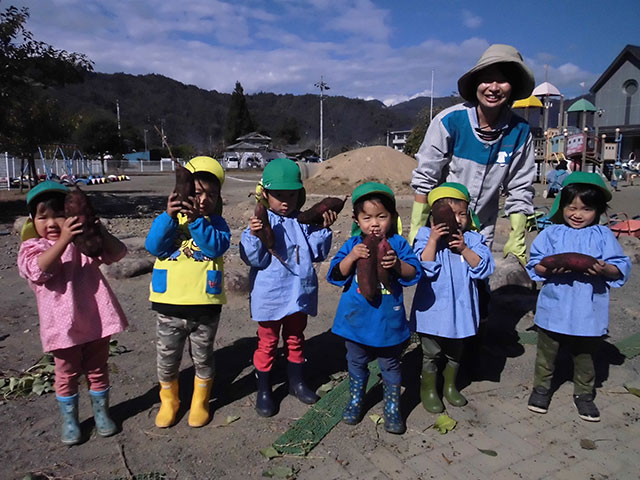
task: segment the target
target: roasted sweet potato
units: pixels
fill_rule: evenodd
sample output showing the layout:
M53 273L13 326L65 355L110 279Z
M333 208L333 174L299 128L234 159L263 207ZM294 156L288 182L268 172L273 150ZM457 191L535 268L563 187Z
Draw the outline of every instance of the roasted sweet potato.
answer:
M385 238L381 238L377 246L377 272L378 282L382 284L387 290L391 290L391 273L389 269L383 268L381 263L382 259L387 253L388 251L392 249L387 239Z
M275 237L268 218L267 209L261 202L257 202L254 210L254 214L262 223L262 229L256 232L255 234L261 241L265 247L269 250L273 249L275 242Z
M182 201L186 201L190 197L195 196L195 185L193 175L189 170L181 166L176 164L175 169L175 173L176 181L175 185L174 192L178 194L178 199Z
M275 236L269 221L267 209L259 200L256 204L254 211L254 215L262 222L262 229L256 232L255 234L260 240L268 251L287 268L289 268L286 262L275 250Z
M91 257L99 256L103 250L103 239L95 211L92 206L89 198L80 188L76 187L75 189L68 193L65 198L65 217L77 216L80 223L82 223L82 233L74 237L74 243L79 250L84 254Z
M458 232L459 228L455 215L449 204L441 199L433 203L431 211L434 225L442 224L442 223L446 224L449 230L449 233L443 237L443 241L448 245L453 239L452 235Z
M357 260L356 265L357 280L360 292L370 303L374 300L378 294L378 287L379 283L378 276L378 245L381 239L373 235L366 235L362 243L366 245L371 255L367 258L361 258Z
M549 269L553 269L562 267L573 272L580 273L586 273L598 260L589 255L573 252L569 252L567 253L557 254L545 257L540 262L541 265Z
M335 197L327 197L315 204L310 208L302 212L298 215L298 223L321 225L323 224L323 216L324 212L331 210L338 214L343 208L347 198L342 199Z

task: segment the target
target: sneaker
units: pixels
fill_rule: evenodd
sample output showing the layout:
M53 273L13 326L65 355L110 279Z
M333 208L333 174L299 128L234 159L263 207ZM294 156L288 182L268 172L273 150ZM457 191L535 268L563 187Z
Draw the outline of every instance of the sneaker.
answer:
M529 398L528 405L528 409L534 412L543 414L547 413L551 398L551 395L548 389L544 387L537 386L533 388L533 390Z
M574 403L578 412L579 417L585 421L596 422L600 422L600 414L598 409L593 401L593 394L583 394L579 395L573 395Z

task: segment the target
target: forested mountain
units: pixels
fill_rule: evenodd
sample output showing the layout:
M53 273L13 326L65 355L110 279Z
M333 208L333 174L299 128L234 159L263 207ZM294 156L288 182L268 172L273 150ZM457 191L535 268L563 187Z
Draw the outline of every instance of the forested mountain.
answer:
M192 145L197 152L220 151L224 146L223 137L231 94L205 90L154 74L144 75L89 73L84 83L71 85L50 91L65 112L77 116L79 124L100 118L116 119L116 101L119 105L123 135L126 131L132 147L141 149L145 129L149 148L160 147L160 139L153 127L163 127L169 143L173 145ZM385 144L387 130L408 130L414 127L422 110L429 109L430 98L418 98L389 108L380 102L325 95L323 108L324 116L324 145L332 156L343 150L366 145ZM301 148L317 148L319 136L319 95L278 95L270 93L245 95L250 114L257 131L271 136L276 147L287 148L287 144L295 143ZM434 107L451 105L460 99L454 97L434 98Z

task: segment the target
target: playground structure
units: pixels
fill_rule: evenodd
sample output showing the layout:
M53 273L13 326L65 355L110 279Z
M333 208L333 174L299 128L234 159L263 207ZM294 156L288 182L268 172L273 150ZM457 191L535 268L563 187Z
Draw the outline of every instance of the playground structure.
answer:
M565 160L571 171L580 170L599 173L610 178L615 166L622 168L632 184L634 178L640 175L640 163L633 157L625 160L621 158L621 149L622 135L618 129L615 133L615 137L608 139L606 135L598 135L597 117L600 113L592 103L585 99L580 99L574 103L564 112L564 97L555 86L546 81L535 88L531 97L514 102L513 109L522 109L523 116L528 120L531 109L540 109L540 121L543 135L534 138L534 147L537 166L537 179L545 185L547 173L555 168L560 161ZM549 127L548 111L552 105L551 101L552 97L560 97L560 110L558 116L558 127ZM568 126L568 113L578 113L578 126ZM595 128L587 127L587 115L593 113Z
M69 185L88 185L127 180L131 179L124 172L116 170L116 174L102 175L103 169L114 166L110 163L111 158L108 154L101 159L88 159L73 145L59 145L38 146L37 154L34 159L38 181L47 180L54 180ZM0 156L0 184L6 184L6 188L27 187L37 179L30 178L28 163L11 156L6 152Z

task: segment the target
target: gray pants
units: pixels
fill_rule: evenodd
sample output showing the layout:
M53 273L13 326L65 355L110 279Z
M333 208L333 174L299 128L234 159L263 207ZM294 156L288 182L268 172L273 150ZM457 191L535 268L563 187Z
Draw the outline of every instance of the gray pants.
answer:
M187 338L189 339L189 351L195 370L196 375L200 378L205 379L213 378L215 369L213 344L215 340L220 317L220 313L213 315L206 315L185 319L159 314L157 318L157 369L158 379L163 382L170 382L177 379L185 343Z
M438 371L437 364L437 360L440 355L444 355L448 364L456 367L459 366L463 351L464 343L464 339L454 339L425 334L419 334L421 342L423 354L423 371L434 372Z

